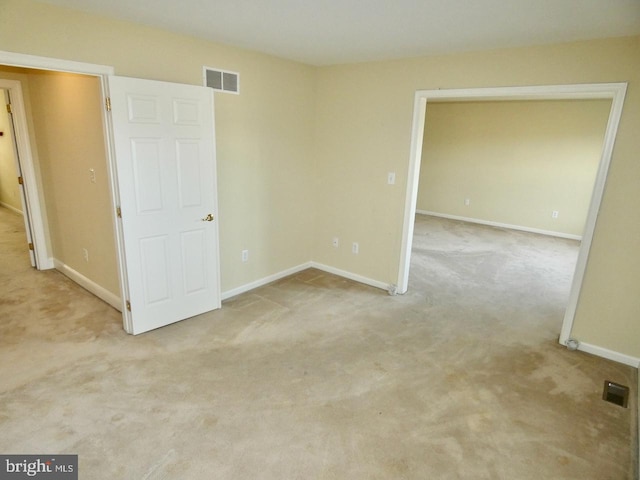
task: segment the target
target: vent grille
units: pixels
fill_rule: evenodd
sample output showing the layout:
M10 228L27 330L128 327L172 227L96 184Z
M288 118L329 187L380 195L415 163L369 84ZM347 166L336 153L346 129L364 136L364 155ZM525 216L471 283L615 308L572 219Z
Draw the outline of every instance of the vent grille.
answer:
M236 94L239 94L239 73L207 67L203 68L204 85L217 91Z
M608 402L613 403L622 407L627 408L628 404L629 392L629 387L612 382L607 380L604 384L603 400Z

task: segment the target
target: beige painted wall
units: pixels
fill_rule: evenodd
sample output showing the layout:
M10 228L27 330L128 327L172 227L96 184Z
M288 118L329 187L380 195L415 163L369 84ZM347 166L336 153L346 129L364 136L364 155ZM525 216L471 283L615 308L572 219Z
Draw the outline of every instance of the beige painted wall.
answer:
M427 104L427 109L417 207L421 210L559 233L582 236L601 154L604 136L611 106L610 100L580 100L572 101L452 102ZM559 211L558 218L552 218L552 211ZM469 206L465 205L464 199L470 199Z
M438 56L404 60L317 68L144 27L23 0L4 0L0 25L0 48L15 52L112 65L120 75L200 84L202 64L237 71L241 73L241 96L216 94L222 272L222 290L228 290L311 259L383 282L393 282L397 279L415 90L422 89L629 81L629 89L576 319L574 334L580 340L640 358L640 297L636 294L640 278L640 224L637 220L640 202L637 131L640 127L640 37L601 40L549 46ZM251 262L240 263L240 249L251 249ZM387 171L397 172L397 183L391 186L386 183ZM360 242L360 255L352 255L348 247L352 241ZM331 238L337 235L343 240L339 249L331 247Z
M81 13L27 0L4 0L0 20L0 49L31 54L113 66L118 75L202 85L202 69L204 65L240 72L241 95L215 94L222 290L226 291L309 261L313 216L309 214L314 202L311 194L313 159L312 153L315 97L315 69L301 64L142 26ZM250 262L241 263L242 249L250 249Z
M102 120L102 102L100 85L97 77L31 70L25 70L29 78L30 97L35 137L39 154L39 167L48 217L48 227L54 258L119 297L119 286L114 236L111 217L111 206ZM89 169L95 170L96 183L90 181ZM83 248L88 251L89 261L84 261Z
M447 55L395 61L344 65L319 69L317 104L317 185L325 193L318 202L315 254L318 261L386 282L395 282L398 274L402 223L410 149L415 90L427 89L610 82L629 81L629 87L577 312L573 335L581 341L640 358L640 297L637 292L640 284L640 226L637 213L640 209L640 169L638 135L640 128L640 36L555 45ZM333 235L360 243L360 255L330 246ZM388 171L396 171L397 185L386 185Z
M17 182L18 175L16 168L13 141L11 132L9 115L4 107L5 97L5 90L0 89L0 127L0 132L5 133L0 138L0 204L10 207L15 210L22 211L19 186Z

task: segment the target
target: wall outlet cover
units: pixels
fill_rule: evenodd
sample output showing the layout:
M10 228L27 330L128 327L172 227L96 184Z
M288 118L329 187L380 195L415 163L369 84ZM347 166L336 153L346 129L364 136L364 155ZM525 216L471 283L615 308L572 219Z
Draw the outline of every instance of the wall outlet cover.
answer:
M388 172L387 184L391 185L395 184L396 175L395 172Z

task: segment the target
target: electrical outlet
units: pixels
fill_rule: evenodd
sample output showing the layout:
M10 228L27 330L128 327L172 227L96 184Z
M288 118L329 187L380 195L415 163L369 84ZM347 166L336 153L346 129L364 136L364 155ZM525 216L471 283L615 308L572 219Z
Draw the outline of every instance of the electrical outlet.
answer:
M353 242L352 245L352 253L354 254L358 254L359 252L359 244L357 242Z
M391 185L395 184L395 180L396 176L395 172L388 172L387 184Z
M242 250L241 255L242 262L244 263L248 262L249 258L249 251L247 250Z
M470 198L465 198L464 200L464 204L465 206L469 206L470 204Z
M339 239L338 237L334 237L332 241L332 246L336 248L339 246Z
M95 169L91 168L89 170L89 175L91 183L96 183L96 174Z
M557 217L558 219L559 213L558 211L557 211L553 211L552 214L552 218L556 219Z
M82 251L84 261L88 263L89 261L89 253L87 249L85 248L83 248Z

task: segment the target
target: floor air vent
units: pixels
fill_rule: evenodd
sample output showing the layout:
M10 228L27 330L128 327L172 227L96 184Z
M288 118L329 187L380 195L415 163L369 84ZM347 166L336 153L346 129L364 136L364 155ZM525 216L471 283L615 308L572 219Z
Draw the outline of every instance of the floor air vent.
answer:
M233 72L207 67L203 67L204 85L217 91L229 93L239 94L239 75L237 72Z
M603 400L608 402L613 403L622 407L627 408L629 395L629 387L622 385L609 381L605 381L604 385Z

